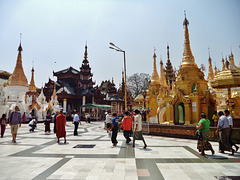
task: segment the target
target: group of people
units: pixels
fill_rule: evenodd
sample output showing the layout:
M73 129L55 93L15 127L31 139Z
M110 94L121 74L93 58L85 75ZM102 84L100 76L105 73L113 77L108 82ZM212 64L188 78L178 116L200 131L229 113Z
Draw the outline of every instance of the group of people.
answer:
M105 122L107 127L107 132L111 138L113 146L116 146L118 142L117 137L119 129L119 120L121 120L121 124L120 127L123 128L123 134L126 140L126 144L129 144L131 140L130 136L133 136L133 142L132 147L135 147L135 140L142 140L144 145L144 150L147 146L142 134L142 118L141 114L139 110L135 110L132 116L129 111L125 112L122 119L118 117L116 113L111 114L111 112L107 113ZM226 151L230 151L232 156L240 148L233 142L231 137L233 129L233 120L228 109L224 111L219 111L218 114L219 119L218 120L216 133L219 137L219 153L223 153ZM215 153L209 140L210 122L206 117L206 113L202 112L200 121L196 127L198 140L197 147L200 155L205 155L205 150L210 150L213 156ZM45 120L45 132L50 132L50 124L52 120L54 124L54 132L56 134L58 144L60 138L64 138L64 143L66 143L66 132L65 128L66 124L66 117L63 113L63 110L59 110L61 111L52 116L48 113ZM10 113L8 120L7 119L5 114L3 114L0 120L1 128L1 137L3 137L8 122L11 128L12 140L13 143L16 143L17 132L19 127L21 127L22 118L17 105L15 111ZM74 130L73 135L78 136L78 128L79 124L81 124L78 111L76 110L73 118ZM29 124L33 129L31 130L33 131L37 122L35 119L32 119ZM235 147L235 149L232 148Z
M216 134L218 135L219 139L219 153L223 153L226 151L230 151L232 156L234 153L238 151L239 147L232 141L232 135L233 121L231 116L229 110L225 110L224 112L219 110L218 115L219 119L218 120ZM212 147L212 146L209 141L210 120L206 119L206 115L203 111L200 116L201 116L201 118L197 126L196 125L198 141L197 146L200 155L205 155L205 150L211 150L213 156L215 152ZM235 149L232 148L234 145Z
M121 128L123 128L123 134L126 140L126 144L129 144L131 140L130 136L132 135L133 137L133 142L132 146L134 149L135 145L135 140L142 140L144 144L144 147L142 148L146 149L147 145L142 135L142 117L139 110L135 110L133 115L131 115L129 111L126 111L123 116L121 124ZM106 120L105 120L107 128L107 132L109 135L110 136L111 134L111 139L113 146L116 146L118 142L117 139L118 130L119 122L119 118L116 113L113 113L112 116L110 111L109 111L106 116Z

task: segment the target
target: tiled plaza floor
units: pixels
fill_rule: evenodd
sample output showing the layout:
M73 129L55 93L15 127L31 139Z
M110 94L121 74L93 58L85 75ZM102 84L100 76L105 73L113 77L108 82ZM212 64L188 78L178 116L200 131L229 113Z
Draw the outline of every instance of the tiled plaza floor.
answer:
M198 180L235 179L239 179L240 175L240 152L236 153L232 157L229 152L222 154L218 153L218 142L211 142L216 153L213 157L210 152L206 152L207 156L203 157L199 156L196 147L196 140L180 139L145 135L144 137L148 147L144 150L142 141L136 141L136 147L134 148L126 144L122 132L117 135L118 143L117 147L113 147L109 137L103 127L103 122L93 122L89 124L83 121L78 130L79 136L73 136L73 123L67 122L67 144L63 144L63 138L58 145L54 132L45 135L44 128L44 124L38 124L36 131L30 134L28 124L23 124L18 131L17 144L12 144L11 139L10 129L8 125L6 131L4 138L0 138L0 179L21 179L25 180L29 179L40 180L46 179L51 180L61 179L112 180L151 180L159 180L163 179L170 180L183 180L194 179ZM87 146L87 148L73 148L77 145L91 145L94 147ZM52 130L53 124L50 125Z

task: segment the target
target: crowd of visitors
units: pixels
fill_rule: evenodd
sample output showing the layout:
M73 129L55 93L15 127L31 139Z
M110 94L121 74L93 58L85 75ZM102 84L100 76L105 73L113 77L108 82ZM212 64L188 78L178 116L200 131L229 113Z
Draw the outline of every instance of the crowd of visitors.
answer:
M114 147L118 145L117 136L119 131L119 127L123 129L123 134L126 140L126 144L128 144L132 141L131 136L133 140L132 146L134 149L136 140L142 140L144 145L143 148L147 148L147 145L143 137L142 132L142 116L140 110L136 110L131 113L127 111L118 116L116 113L112 113L109 111L106 113L105 122L106 127L108 136L111 137L111 141ZM217 128L215 133L218 135L219 149L218 153L225 153L225 151L230 151L232 156L240 148L232 140L233 124L233 120L228 109L224 111L214 112L212 119L214 124ZM197 147L200 155L205 155L205 151L210 150L213 156L215 153L209 140L210 132L210 126L211 122L206 117L206 115L203 111L200 115L201 118L196 126ZM50 126L51 122L54 124L53 131L56 135L58 144L60 142L60 138L64 138L64 143L66 143L66 117L63 112L63 110L59 110L61 111L51 115L49 111L45 119L44 118L45 132L50 134ZM18 106L16 106L14 111L10 113L7 119L6 114L2 114L2 117L0 118L1 130L1 137L3 138L7 124L9 124L11 128L12 140L13 143L16 143L16 140L18 129L21 125L22 122L26 122L25 112L22 117ZM76 136L78 135L78 128L81 123L79 115L79 111L75 111L72 117L74 126L73 135ZM30 127L29 131L33 132L37 125L38 120L32 115L29 124ZM86 122L90 122L89 117L90 116L86 115Z

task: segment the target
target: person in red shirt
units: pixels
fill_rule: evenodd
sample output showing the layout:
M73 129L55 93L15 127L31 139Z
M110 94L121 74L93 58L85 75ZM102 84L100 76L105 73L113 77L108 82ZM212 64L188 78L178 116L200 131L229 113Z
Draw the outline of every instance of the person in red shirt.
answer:
M131 141L130 136L130 134L132 130L132 117L131 117L129 112L127 111L126 110L125 115L123 119L123 123L122 121L121 127L123 127L124 133L124 137L126 138L126 142L127 144Z

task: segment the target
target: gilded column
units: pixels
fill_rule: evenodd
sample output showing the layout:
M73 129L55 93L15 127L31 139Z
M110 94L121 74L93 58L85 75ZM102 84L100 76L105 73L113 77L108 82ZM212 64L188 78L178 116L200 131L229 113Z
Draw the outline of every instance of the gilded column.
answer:
M185 113L185 125L190 125L191 117L192 112L191 111L190 104L188 103L184 103Z

